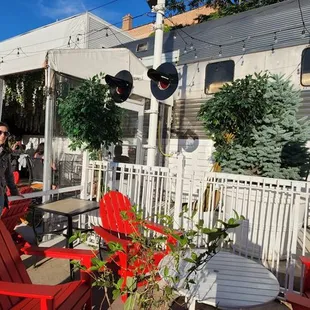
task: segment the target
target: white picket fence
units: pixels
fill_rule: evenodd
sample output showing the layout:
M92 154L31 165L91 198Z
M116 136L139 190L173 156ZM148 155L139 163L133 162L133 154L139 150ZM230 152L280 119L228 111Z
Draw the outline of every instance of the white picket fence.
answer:
M201 170L197 178L195 173L185 176L183 172L183 158L179 155L176 168L172 169L165 167L153 167L105 161L90 161L84 170L82 178L85 190L82 194L84 199L95 199L99 201L102 195L109 190L117 190L128 196L133 204L137 205L143 212L144 216L156 222L160 222L159 214L167 214L174 217L175 227L189 228L202 219L206 227L211 227L217 224L217 219L227 220L234 215L234 210L246 218L238 228L230 232L230 236L233 241L231 249L236 253L259 261L266 266L277 276L284 291L294 289L294 276L300 276L300 267L297 263L299 255L307 255L310 250L310 235L307 229L309 204L309 183L305 182L219 173L206 173L201 178ZM97 213L93 213L82 221L88 221L89 226L100 225L101 221ZM188 221L185 217L178 216L184 208L188 209L187 214L195 219ZM197 245L201 245L201 241L197 239Z

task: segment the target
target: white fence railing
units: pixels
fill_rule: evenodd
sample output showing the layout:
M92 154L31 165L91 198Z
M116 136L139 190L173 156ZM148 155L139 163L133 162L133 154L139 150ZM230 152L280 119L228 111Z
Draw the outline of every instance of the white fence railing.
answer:
M297 263L299 255L306 255L310 246L310 235L307 228L309 204L309 182L304 182L219 173L205 173L203 177L196 177L194 172L190 177L183 174L183 159L180 155L176 169L171 169L164 167L152 167L104 161L93 161L89 163L87 171L84 171L84 185L87 184L86 195L88 199L99 199L107 190L117 190L128 196L133 203L143 210L145 216L155 221L159 221L158 214L168 214L174 217L175 227L188 228L202 219L205 226L211 227L217 224L217 219L227 220L234 215L234 210L246 218L239 227L231 232L230 236L233 241L232 246L232 251L259 261L270 269L277 277L284 290L298 289L294 283L294 276L301 274ZM88 219L89 225L97 225L101 223L97 213L93 213ZM194 216L192 221L178 215L186 208L189 216ZM199 239L196 245L200 245Z

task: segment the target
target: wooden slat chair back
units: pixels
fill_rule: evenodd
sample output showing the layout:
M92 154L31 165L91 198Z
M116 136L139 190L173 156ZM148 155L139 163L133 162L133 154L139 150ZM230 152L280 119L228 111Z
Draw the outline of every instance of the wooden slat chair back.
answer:
M107 230L114 235L120 234L118 236L127 238L130 234L135 233L139 233L139 226L134 222L135 216L131 209L131 204L128 198L120 193L119 192L111 191L103 196L99 203L100 207L100 215L102 222L102 228Z
M136 242L133 243L130 237L130 234L140 234L142 224L149 229L164 235L167 235L164 227L160 225L145 221L141 222L135 221L135 215L132 211L129 199L121 193L116 191L111 191L104 195L100 202L100 215L102 223L102 226L95 226L94 231L106 242L113 242L121 244L124 250L116 253L109 258L109 261L113 261L119 268L118 273L124 280L122 286L126 287L126 278L131 277L138 274L143 275L147 274L152 270L156 270L158 265L161 260L169 251L169 243L175 244L176 240L171 236L167 236L167 245L166 249L152 252L152 256L150 259L150 253L147 253L143 246ZM138 286L145 285L146 281L142 281L138 283ZM121 300L125 301L127 296L123 295Z
M19 254L14 243L13 242L9 233L3 226L4 225L1 221L0 226L0 245L1 249L0 254L0 281L3 281L13 283L20 283L31 284L30 278L22 262ZM21 300L20 298L12 296L8 296L0 295L0 303L1 309L12 309L14 305L18 304Z
M9 203L8 208L4 208L1 215L1 220L3 221L10 233L14 233L14 229L20 222L20 218L24 218L26 215L29 209L31 202L31 198L27 199L11 201ZM20 194L25 194L32 193L33 191L31 187L24 187L20 189Z
M13 241L3 222L0 219L0 245L1 249L0 254L0 309L3 310L31 310L47 310L60 309L64 310L79 309L92 310L91 297L91 283L90 276L85 272L81 272L81 280L53 286L32 284L29 276ZM94 255L91 251L86 250L64 249L57 249L38 247L24 247L24 253L28 255L37 255L47 257L81 259L88 261L85 267L90 268L89 262Z

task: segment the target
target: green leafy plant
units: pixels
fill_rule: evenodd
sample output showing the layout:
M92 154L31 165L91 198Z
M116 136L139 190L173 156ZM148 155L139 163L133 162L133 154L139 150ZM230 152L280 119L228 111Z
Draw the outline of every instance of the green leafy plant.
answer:
M230 84L226 84L214 97L201 106L199 117L203 122L207 133L211 135L215 142L214 160L220 164L223 172L235 173L287 179L300 179L306 176L309 165L309 154L306 147L306 143L310 137L310 125L306 118L298 119L297 112L301 101L299 92L295 90L291 82L282 76L265 73L249 75Z
M177 296L174 288L179 280L177 277L169 277L169 272L168 268L164 267L164 277L170 279L163 284L158 282L158 269L153 260L154 254L160 250L164 250L167 244L168 238L173 238L178 241L174 244L169 243L170 253L174 260L177 269L182 258L186 259L185 254L197 247L197 241L199 237L202 240L204 252L197 256L194 251L190 256L190 260L192 266L187 272L186 288L193 284L189 276L204 266L217 253L224 242L230 242L228 235L228 230L237 227L244 218L236 213L234 218L229 219L227 223L218 219L216 227L210 228L205 227L202 220L195 224L194 219L195 213L188 217L188 210L186 207L180 215L181 216L193 222L192 229L187 230L181 229L177 230L173 228L174 219L170 216L158 214L157 217L165 227L165 235L152 234L153 232L148 229L147 222L143 217L142 212L134 205L130 213L135 215L132 224L136 228L138 222L141 230L131 234L131 245L135 250L130 258L131 264L138 262L137 267L133 272L132 276L127 278L125 286L122 279L118 278L109 266L117 256L115 254L120 255L124 250L121 244L116 242L112 242L108 243L109 250L107 256L109 259L101 261L97 258L93 261L94 266L88 271L92 273L94 281L93 285L103 288L105 292L103 300L108 300L108 290L112 291L113 301L126 293L127 299L124 305L125 310L139 309L143 310L160 309L166 309ZM70 239L70 243L79 238L83 243L86 239L85 234L77 233ZM141 273L141 269L145 268L146 266L151 267L148 274ZM125 221L129 219L128 214L123 211L121 215ZM76 268L82 268L75 260L73 263ZM143 282L144 286L138 288L138 282Z
M72 142L70 146L72 149L83 148L93 152L98 152L102 146L107 148L110 144L119 142L122 133L121 126L121 121L122 113L121 108L117 106L110 96L108 86L101 83L104 76L102 73L84 81L79 86L69 92L65 98L58 98L58 110L62 127L65 133Z

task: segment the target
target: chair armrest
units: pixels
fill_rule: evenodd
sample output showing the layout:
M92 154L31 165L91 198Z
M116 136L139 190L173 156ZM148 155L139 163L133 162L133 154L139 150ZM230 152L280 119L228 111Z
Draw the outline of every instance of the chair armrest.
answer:
M60 290L60 288L56 286L43 285L39 284L39 285L34 284L16 283L0 281L0 295L14 296L19 297L31 298L40 299L54 299L56 295Z
M109 242L113 242L121 244L124 249L125 251L131 243L131 241L129 240L125 240L117 237L111 234L101 227L99 226L94 226L93 228L96 233L108 243Z
M286 300L294 306L295 305L301 306L304 308L297 308L300 309L310 309L310 299L307 298L295 293L287 293L286 296ZM294 307L293 309L295 309Z
M26 246L21 249L21 252L27 255L31 255L47 257L54 258L68 259L72 259L79 260L86 268L90 268L92 265L92 259L97 256L98 252L98 251L74 249L60 248L41 247L33 246Z
M182 232L176 230L172 230L172 232L169 228L170 231L167 231L168 228L162 225L158 224L148 221L144 221L144 226L147 227L147 228L162 234L165 235L170 235L171 233L179 235L183 234L182 233Z
M310 257L302 256L300 256L300 259L302 263L303 264L308 267L310 267Z
M167 231L167 228L159 224L154 223L149 221L145 221L144 224L145 228L146 226L147 228L162 234L168 236L167 242L170 244L174 244L174 246L177 242L177 239L172 235L177 235L181 236L182 234L182 232L181 231L173 230Z

